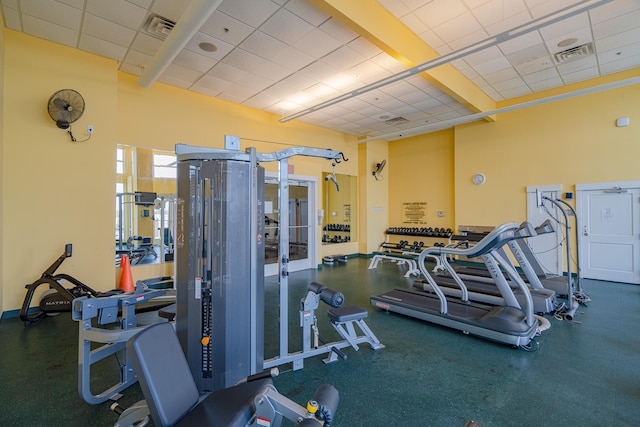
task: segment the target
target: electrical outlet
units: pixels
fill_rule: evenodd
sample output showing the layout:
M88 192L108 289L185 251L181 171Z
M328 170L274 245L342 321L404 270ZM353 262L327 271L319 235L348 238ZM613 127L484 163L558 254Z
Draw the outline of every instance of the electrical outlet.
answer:
M93 133L94 129L93 125L88 125L87 128L87 132L85 132L89 135L91 135Z

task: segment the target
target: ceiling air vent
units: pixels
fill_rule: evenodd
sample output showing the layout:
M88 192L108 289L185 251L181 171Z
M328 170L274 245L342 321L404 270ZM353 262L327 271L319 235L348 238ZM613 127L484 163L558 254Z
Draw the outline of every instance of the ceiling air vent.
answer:
M169 19L153 13L148 16L148 17L143 27L143 32L151 36L164 41L174 27L176 22L169 20Z
M562 51L555 54L554 56L556 63L560 64L565 62L590 55L594 53L593 44L592 42L585 44Z
M384 123L391 125L394 125L407 123L409 122L406 118L402 117L395 117L384 121Z

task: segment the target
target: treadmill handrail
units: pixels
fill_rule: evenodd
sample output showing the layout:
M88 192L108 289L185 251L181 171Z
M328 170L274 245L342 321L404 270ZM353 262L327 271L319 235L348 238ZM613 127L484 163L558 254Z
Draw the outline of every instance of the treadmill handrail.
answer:
M427 255L432 254L440 255L445 254L464 256L471 258L479 256L496 247L501 240L513 238L514 233L520 226L514 222L503 224L494 229L475 245L468 248L461 249L444 247L430 247L425 249L419 256L419 262L422 266Z

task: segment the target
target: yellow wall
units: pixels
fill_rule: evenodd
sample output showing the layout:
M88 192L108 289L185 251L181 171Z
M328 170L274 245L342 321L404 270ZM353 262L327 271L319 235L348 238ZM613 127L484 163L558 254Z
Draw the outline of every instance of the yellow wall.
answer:
M385 238L385 232L389 225L389 202L390 182L388 173L383 171L384 179L376 180L372 174L375 166L383 160L388 160L387 167L389 167L391 162L389 158L389 144L385 141L372 141L359 145L359 157L360 195L359 199L360 209L359 223L360 227L359 252L365 254L369 254L376 251Z
M454 188L453 184L454 170L454 135L452 130L446 130L431 134L418 136L394 142L389 143L389 156L390 160L387 173L389 177L390 186L389 203L389 225L393 227L410 227L453 228L455 215L454 206ZM422 202L427 202L426 223L422 225L403 224L403 203ZM438 216L439 211L445 212L443 217Z
M73 257L66 261L61 270L98 289L112 288L114 281L114 239L115 155L117 104L117 77L116 62L4 29L4 72L3 127L2 192L3 204L2 241L3 265L2 271L3 311L18 308L24 297L24 285L39 278L42 271L63 252L65 243L73 243ZM77 140L84 139L87 125L92 124L96 130L89 142L72 143L68 134L57 128L47 111L47 101L54 92L64 88L75 89L83 95L86 105L85 113L72 127Z
M526 186L561 184L564 191L575 191L575 184L580 183L637 180L639 176L638 161L640 155L640 84L565 100L498 115L496 122L474 124L458 127L455 133L455 187L456 225L495 225L511 221L520 222L526 220ZM483 172L487 178L485 185L477 186L472 184L471 177L476 172ZM622 116L632 119L629 127L619 128L615 126L615 119Z
M117 62L4 29L4 66L2 140L2 215L1 246L3 267L1 271L2 311L19 309L24 297L24 284L34 281L49 264L62 253L65 243L74 243L74 256L65 262L60 271L70 274L99 290L114 288L120 273L114 270L115 152L117 144L154 148L173 151L176 142L222 148L225 134L240 136L242 149L253 146L260 152L270 152L296 145L312 146L344 151L350 162L342 163L335 169L337 173L356 175L358 170L357 145L354 137L298 122L279 123L277 116L159 83L147 89L137 86L135 76L117 72ZM82 139L87 125L92 124L96 130L89 142L73 144L66 133L58 129L47 114L46 103L51 94L62 88L71 88L81 92L86 102L85 114L73 126L77 139ZM290 163L294 165L296 174L314 176L321 182L323 172L331 172L331 162L321 159L293 158ZM166 274L166 266L159 266L157 271L139 267L132 268L134 280ZM319 190L317 204L320 208L323 197ZM271 171L277 170L277 165L264 165Z

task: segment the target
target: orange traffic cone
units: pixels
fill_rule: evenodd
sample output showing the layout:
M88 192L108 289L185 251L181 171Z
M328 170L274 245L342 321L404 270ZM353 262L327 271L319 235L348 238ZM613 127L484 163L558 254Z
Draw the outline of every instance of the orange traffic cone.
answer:
M122 272L119 284L119 288L123 290L126 293L134 291L133 279L131 270L130 263L128 256L122 255L120 263L120 267Z

